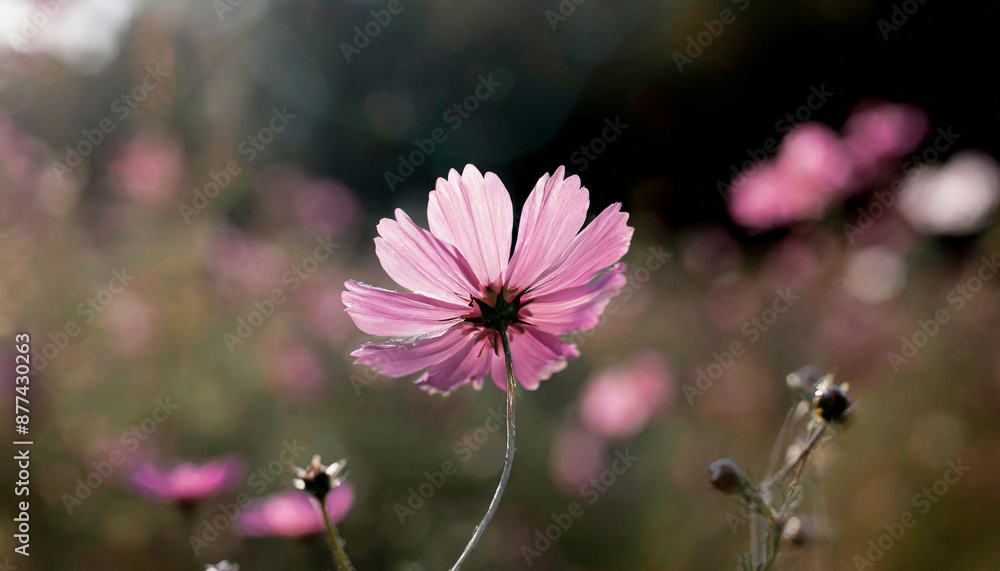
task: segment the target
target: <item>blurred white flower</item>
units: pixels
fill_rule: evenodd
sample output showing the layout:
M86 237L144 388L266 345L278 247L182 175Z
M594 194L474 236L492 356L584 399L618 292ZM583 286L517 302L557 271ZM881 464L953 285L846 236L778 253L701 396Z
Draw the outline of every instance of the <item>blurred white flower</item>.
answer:
M888 300L896 296L902 290L906 280L904 263L899 254L888 248L881 246L873 246L862 250L854 254L847 263L844 287L850 294L860 301L870 304L877 304Z
M137 11L141 0L3 0L0 4L0 52L13 51L24 53L45 53L64 61L83 73L98 73L117 57L119 50L119 40Z
M974 151L963 151L955 155L942 167L926 167L911 174L900 197L901 212L916 229L927 234L959 235L973 233L987 225L1000 200L1000 167L994 159L985 153Z

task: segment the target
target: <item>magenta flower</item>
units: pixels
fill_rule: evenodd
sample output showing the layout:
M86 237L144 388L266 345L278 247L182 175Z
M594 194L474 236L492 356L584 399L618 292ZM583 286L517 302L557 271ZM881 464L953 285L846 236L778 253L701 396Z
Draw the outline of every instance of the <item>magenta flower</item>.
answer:
M160 470L150 464L143 464L133 471L131 478L132 487L137 492L147 497L189 505L205 499L234 489L238 484L244 472L244 465L239 459L231 457L200 464L184 463L168 470Z
M762 230L803 220L820 218L830 203L847 194L853 166L844 144L835 131L820 123L805 123L792 130L783 140L777 157L741 174L731 185L730 192L729 211L734 220L745 227Z
M307 493L294 490L277 494L253 503L238 516L235 525L236 532L249 537L275 537L300 538L321 533L326 530L320 505ZM349 482L344 482L329 492L325 500L330 516L330 523L335 525L343 521L352 506L354 499L354 491Z
M633 231L618 203L609 206L583 229L589 205L589 194L576 175L566 178L562 167L540 179L526 201L519 223L517 242L511 255L513 211L509 194L498 177L490 172L484 176L471 164L460 174L452 169L447 180L440 177L429 198L428 217L430 231L420 228L399 208L394 219L383 219L379 224L375 250L388 276L412 292L389 291L348 280L342 300L357 326L366 333L398 339L380 343L367 342L354 352L356 363L366 365L387 376L400 377L423 371L416 381L428 390L446 392L470 382L478 389L488 374L500 388L505 387L505 365L499 332L502 328L509 336L514 373L521 385L531 391L579 354L575 346L563 342L558 336L594 327L607 303L625 285L624 264L617 263L628 249Z
M659 354L649 351L634 356L627 364L610 368L600 372L590 380L584 389L580 402L581 417L584 425L594 435L609 439L627 439L635 436L647 426L656 414L671 404L672 398L673 380L667 364Z
M856 106L842 128L846 147L861 177L874 178L879 175L879 169L915 150L929 132L929 121L925 112L919 107L914 105L876 100L865 100Z

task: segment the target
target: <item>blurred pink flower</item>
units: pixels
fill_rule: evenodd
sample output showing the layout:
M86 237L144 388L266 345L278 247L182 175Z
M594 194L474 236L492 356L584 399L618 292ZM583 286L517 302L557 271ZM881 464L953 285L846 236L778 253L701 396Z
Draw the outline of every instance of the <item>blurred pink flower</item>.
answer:
M791 130L782 142L777 157L747 169L730 183L728 204L730 215L739 225L755 230L766 230L800 221L820 218L831 204L890 174L893 163L915 148L926 135L929 123L923 110L913 105L884 102L864 101L848 119L843 128L843 137L827 126L816 122L804 123Z
M329 233L337 233L349 226L356 218L360 212L360 204L352 190L340 183L330 180L319 180L305 185L294 198L295 209L298 217L307 228L316 232Z
M929 122L925 112L919 106L875 100L867 100L861 102L849 116L842 129L847 151L863 184L878 176L878 169L884 166L885 162L899 159L916 148L927 135L929 128Z
M161 470L148 463L139 465L131 474L131 483L134 490L147 497L183 504L190 504L235 489L244 472L244 463L235 457L230 457L201 464L183 463L171 469Z
M741 175L731 184L729 206L730 214L737 223L749 228L764 230L798 221L819 218L831 202L844 194L851 175L852 164L844 146L837 133L824 125L817 123L805 123L792 130L783 141L777 157Z
M302 345L290 340L286 340L267 351L264 366L269 369L272 381L281 389L280 394L285 395L289 394L300 399L311 399L317 396L325 384L325 372L320 362L312 351Z
M159 316L157 310L142 297L129 291L123 291L114 303L109 305L100 318L100 323L108 329L112 336L114 342L110 349L121 354L132 355L141 354L151 346L156 334Z
M267 537L272 536L298 538L320 533L325 530L321 508L309 493L291 490L254 502L237 517L235 528L239 534L251 537ZM335 525L339 524L347 515L354 501L354 490L349 482L345 482L329 492L325 500L330 516L330 521Z
M295 164L276 164L266 168L257 179L256 185L268 213L275 217L291 221L313 232L338 234L343 232L357 222L362 212L362 205L355 191L337 179L315 179Z
M637 435L651 420L655 414L670 405L672 398L673 378L664 359L657 353L650 351L635 355L626 365L610 368L600 372L587 383L583 390L580 404L581 414L584 426L594 434L608 439L626 439Z
M117 155L110 166L110 170L124 192L136 202L146 205L167 204L174 197L183 172L183 158L177 145L162 133L147 131L140 134L126 145Z
M510 256L513 210L509 194L495 173L482 174L470 164L461 175L452 169L447 180L440 178L429 199L428 216L430 232L419 227L401 209L396 209L396 219L382 219L375 249L385 271L399 284L417 293L389 291L348 280L342 299L356 325L366 333L410 340L365 344L353 353L356 363L366 365L387 376L398 377L425 371L416 381L429 390L446 392L471 381L478 390L489 373L498 386L505 388L505 366L497 327L507 327L516 377L530 391L579 354L575 346L566 344L557 336L594 327L611 297L625 284L624 264L616 263L627 251L633 234L619 203L609 206L581 232L589 205L589 194L576 175L565 179L563 167L540 178L522 210L516 247Z
M282 277L291 265L284 251L274 244L254 238L237 230L228 230L219 233L211 239L205 251L205 263L220 282L220 290L228 292L234 286L242 292L257 296L270 293L271 289L281 284Z
M565 494L580 494L580 488L592 479L599 476L604 466L605 442L599 437L579 429L562 429L553 440L550 458L550 473L554 483Z

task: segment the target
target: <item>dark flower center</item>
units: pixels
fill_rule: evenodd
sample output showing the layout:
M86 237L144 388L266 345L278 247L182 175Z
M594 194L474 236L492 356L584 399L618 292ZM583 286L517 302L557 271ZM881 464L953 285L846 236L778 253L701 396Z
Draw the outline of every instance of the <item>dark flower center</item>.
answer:
M466 322L478 323L487 328L498 330L505 330L507 326L513 323L519 323L518 315L521 308L520 294L512 300L508 301L502 289L496 296L495 305L490 305L488 301L475 298L473 300L479 307L481 316L474 318L466 318Z

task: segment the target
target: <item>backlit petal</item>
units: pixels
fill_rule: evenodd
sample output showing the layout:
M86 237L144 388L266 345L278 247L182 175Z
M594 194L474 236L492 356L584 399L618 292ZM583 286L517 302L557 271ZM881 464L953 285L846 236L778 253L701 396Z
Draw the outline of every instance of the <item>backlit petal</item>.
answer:
M483 286L499 285L509 260L513 219L513 210L509 194L499 178L493 173L486 173L485 177L473 165L467 165L461 176L454 169L450 171L448 179L438 178L435 191L430 192L428 211L429 228L434 235L456 247L466 259Z
M465 259L454 247L441 241L429 232L418 227L402 210L396 209L396 220L385 218L378 225L379 238L375 238L376 252L386 272L395 282L408 289L440 300L467 305L472 295L479 295L480 290L475 276Z
M540 178L524 205L519 224L517 243L507 271L507 289L518 293L530 286L534 279L554 263L574 239L584 224L589 206L589 193L586 188L581 186L579 177L574 175L564 179L564 168L560 166L551 177L547 174Z
M601 315L611 298L617 295L626 282L624 274L625 264L619 263L589 283L543 295L533 299L522 310L521 319L549 333L561 335L576 331L584 331L595 327L598 323Z
M347 290L341 294L347 312L360 330L370 334L397 338L439 334L451 327L472 311L470 307L438 300L416 293L389 291L353 281L345 282Z

